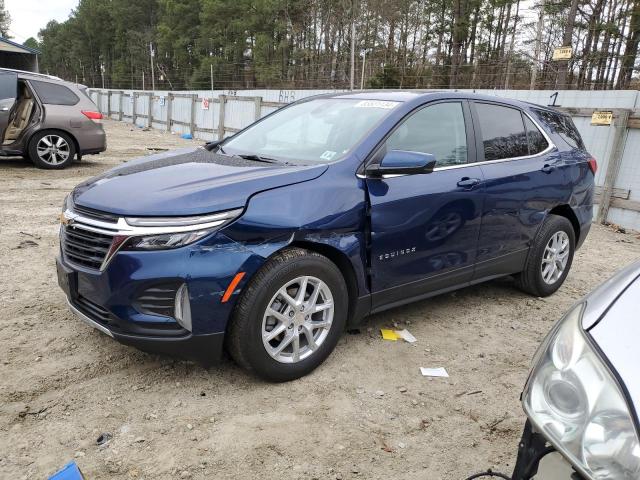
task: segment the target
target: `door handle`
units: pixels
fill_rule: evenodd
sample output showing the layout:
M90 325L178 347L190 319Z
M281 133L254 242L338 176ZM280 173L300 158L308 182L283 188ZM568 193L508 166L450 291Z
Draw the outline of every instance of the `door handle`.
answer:
M480 179L475 178L463 177L462 179L457 182L457 186L462 188L471 189L476 186L480 183Z
M541 169L541 171L548 174L552 172L556 169L556 167L548 164L545 164Z

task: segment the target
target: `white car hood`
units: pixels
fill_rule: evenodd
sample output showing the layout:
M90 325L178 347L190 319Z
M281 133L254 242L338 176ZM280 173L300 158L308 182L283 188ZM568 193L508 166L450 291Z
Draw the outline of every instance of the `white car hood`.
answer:
M596 324L589 329L589 334L597 344L621 379L634 405L636 413L640 414L640 278L636 277L622 293Z

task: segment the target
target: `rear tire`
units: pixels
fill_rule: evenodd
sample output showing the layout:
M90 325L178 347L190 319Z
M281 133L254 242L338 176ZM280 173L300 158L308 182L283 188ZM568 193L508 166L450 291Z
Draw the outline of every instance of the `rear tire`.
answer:
M28 150L28 155L36 167L46 169L63 169L70 165L73 161L76 154L76 149L75 144L70 135L60 131L49 131L36 132L30 140Z
M575 233L572 224L567 218L555 215L548 215L539 231L529 252L523 271L516 276L516 285L525 292L538 297L546 297L557 291L564 282L572 264L575 247Z
M254 276L245 288L235 308L227 334L227 349L233 359L241 366L268 381L281 382L297 379L309 373L322 363L334 349L346 324L348 307L348 293L344 279L336 265L325 257L314 252L298 248L293 248L284 251L271 258Z

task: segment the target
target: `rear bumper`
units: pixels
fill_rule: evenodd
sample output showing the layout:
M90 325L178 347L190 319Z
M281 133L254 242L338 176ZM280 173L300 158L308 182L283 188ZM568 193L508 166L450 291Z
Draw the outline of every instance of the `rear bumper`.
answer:
M83 128L78 131L74 131L75 136L78 143L78 148L80 155L85 155L96 154L105 151L107 147L106 134L102 127L98 125L92 125L92 128Z
M122 344L130 346L149 353L165 354L176 357L199 362L204 366L208 366L218 363L222 356L224 340L224 332L211 334L195 335L190 334L179 337L153 337L116 333L80 310L67 297L67 301L70 311L88 325L111 337Z

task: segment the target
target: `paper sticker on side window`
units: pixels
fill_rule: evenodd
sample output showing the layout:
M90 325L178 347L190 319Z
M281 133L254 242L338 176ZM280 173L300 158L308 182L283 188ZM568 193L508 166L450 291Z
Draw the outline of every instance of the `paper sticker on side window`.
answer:
M391 101L369 100L364 100L359 102L354 106L357 108L373 108L392 109L397 106L399 102Z

